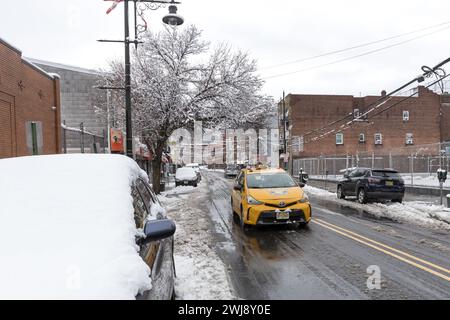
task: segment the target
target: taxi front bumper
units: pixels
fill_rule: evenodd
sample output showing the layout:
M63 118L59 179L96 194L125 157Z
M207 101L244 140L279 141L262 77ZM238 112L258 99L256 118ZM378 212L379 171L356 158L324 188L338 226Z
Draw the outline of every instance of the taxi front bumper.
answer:
M251 206L247 208L246 217L246 223L252 225L278 225L298 223L308 223L311 219L311 213L312 211L310 203L299 204L301 203L295 205L284 208L276 208L269 206L265 205ZM279 219L279 213L289 213L289 218Z

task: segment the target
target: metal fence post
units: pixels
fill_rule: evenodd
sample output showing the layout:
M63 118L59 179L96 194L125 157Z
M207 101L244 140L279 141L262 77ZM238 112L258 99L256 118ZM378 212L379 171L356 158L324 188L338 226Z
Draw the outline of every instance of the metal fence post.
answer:
M415 155L411 154L410 166L411 172L411 186L414 186L414 156Z
M80 135L80 141L81 153L84 153L85 152L84 147L84 124L85 123L81 122L80 127L81 132Z
M63 150L64 154L67 154L67 148L66 131L66 122L67 121L63 120L63 127L62 134L63 146Z

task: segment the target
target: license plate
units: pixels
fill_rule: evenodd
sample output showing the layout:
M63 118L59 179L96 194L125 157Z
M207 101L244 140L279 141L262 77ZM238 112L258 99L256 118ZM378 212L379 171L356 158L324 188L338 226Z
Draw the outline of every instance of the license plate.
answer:
M290 216L289 212L285 211L279 211L281 212L277 212L277 219L280 220L287 220L291 217Z
M392 181L386 181L386 186L394 186L394 182Z
M186 181L184 181L184 185L188 185L188 182Z

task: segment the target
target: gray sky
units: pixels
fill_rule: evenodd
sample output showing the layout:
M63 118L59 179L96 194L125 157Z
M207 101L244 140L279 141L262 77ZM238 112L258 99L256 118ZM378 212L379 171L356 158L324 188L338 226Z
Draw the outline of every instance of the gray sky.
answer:
M419 74L421 65L433 65L450 56L450 24L388 41L338 54L270 69L264 68L325 53L421 29L449 21L450 1L446 0L371 1L351 0L340 1L332 0L301 1L295 0L274 1L238 0L184 0L179 7L179 14L183 15L187 24L194 24L204 31L204 39L216 43L224 42L248 52L258 60L262 78L318 66L398 43L448 27L444 30L395 47L347 61L281 77L267 79L265 91L279 99L283 89L288 93L346 94L360 95L377 94L383 89L394 89ZM0 15L0 36L23 51L24 56L90 68L104 67L107 59L124 54L122 44L97 44L96 39L123 39L123 3L109 15L104 14L110 4L100 0L21 0L19 4L15 1L2 1ZM168 9L147 12L151 30L159 30L162 26L161 19Z

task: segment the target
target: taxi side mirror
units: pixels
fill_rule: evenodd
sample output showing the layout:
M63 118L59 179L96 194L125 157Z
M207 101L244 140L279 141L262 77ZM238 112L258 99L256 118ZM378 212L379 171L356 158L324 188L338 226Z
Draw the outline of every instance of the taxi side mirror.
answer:
M234 190L238 191L242 191L242 188L237 182L234 186Z

